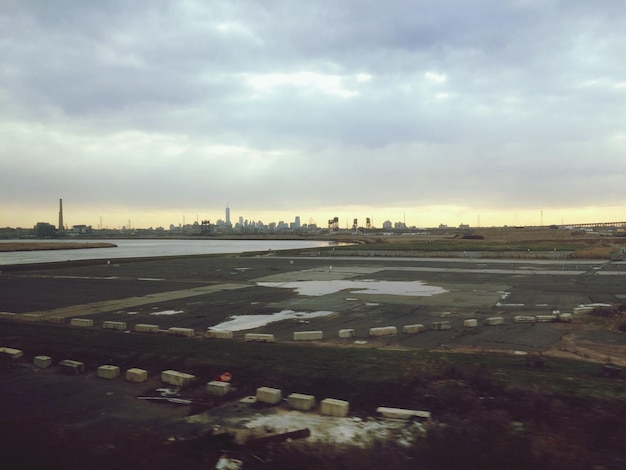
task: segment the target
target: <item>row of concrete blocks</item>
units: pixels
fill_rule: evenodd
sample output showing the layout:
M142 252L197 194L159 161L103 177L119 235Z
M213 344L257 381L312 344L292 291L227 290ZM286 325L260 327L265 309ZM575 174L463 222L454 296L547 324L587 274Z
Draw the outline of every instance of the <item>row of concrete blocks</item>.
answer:
M397 408L379 407L376 411L384 417L394 419L415 419L425 421L430 421L431 417L431 413L427 411L410 410ZM321 401L319 411L321 415L340 417L344 417L348 415L349 411L349 402L342 400L331 398L326 398ZM293 393L287 396L287 402L292 409L303 411L308 411L313 410L316 406L316 399L313 395L309 395L297 393ZM268 404L279 404L282 400L282 390L268 387L261 387L256 390L256 401Z
M349 402L331 398L326 398L320 402L320 414L328 416L344 417L348 415L349 409ZM316 407L316 400L314 396L297 393L292 393L287 398L287 402L292 409L304 411L310 411ZM282 390L268 387L261 387L256 389L256 401L262 403L275 405L282 401Z

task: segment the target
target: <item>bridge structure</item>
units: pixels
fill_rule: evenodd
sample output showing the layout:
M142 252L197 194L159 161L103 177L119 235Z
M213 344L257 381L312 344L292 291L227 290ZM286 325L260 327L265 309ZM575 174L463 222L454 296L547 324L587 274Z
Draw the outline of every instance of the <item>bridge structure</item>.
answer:
M609 228L626 228L626 221L621 222L605 222L591 223L569 224L564 224L558 226L561 228L594 228L598 227Z

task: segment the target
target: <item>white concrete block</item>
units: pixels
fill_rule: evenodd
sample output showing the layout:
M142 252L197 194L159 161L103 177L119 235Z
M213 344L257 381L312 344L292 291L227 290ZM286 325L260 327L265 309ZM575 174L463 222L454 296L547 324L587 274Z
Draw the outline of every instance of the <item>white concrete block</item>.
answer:
M177 336L192 337L195 335L195 330L191 328L172 327L168 329L168 334Z
M355 336L355 330L353 329L340 329L338 333L339 338L351 338Z
M173 385L180 387L188 386L197 378L193 375L172 370L167 370L161 372L161 381L168 384Z
M557 320L557 316L555 315L537 315L536 318L537 322L556 322Z
M18 315L14 313L6 312L0 312L0 319L2 320L11 321L15 321L18 317Z
M406 409L383 407L379 407L376 411L384 417L392 419L403 419L401 420L417 419L421 421L430 421L431 417L431 413L427 411L412 410Z
M78 361L70 360L64 360L60 361L58 365L61 372L66 373L72 375L78 375L84 373L84 363Z
M436 322L432 322L431 325L431 330L447 330L451 329L451 322L449 321L440 321Z
M329 398L327 398L321 401L320 413L327 416L344 417L348 415L349 409L349 402L341 400Z
M126 371L125 375L125 379L130 382L139 383L147 381L148 377L148 374L146 370L137 368L131 368Z
M44 318L43 314L30 313L20 314L20 318L24 321L35 322L43 321L45 319Z
M275 342L275 338L273 334L264 334L252 333L248 333L244 335L244 340L247 341L268 342Z
M515 316L514 319L515 322L522 323L534 323L536 320L537 319L533 316Z
M106 329L112 329L116 330L125 331L127 328L126 322L116 321L104 321L103 324L103 328Z
M224 330L214 330L209 328L206 334L206 338L228 339L233 339L233 335L234 336L232 331Z
M18 349L7 347L0 347L0 354L1 354L8 357L12 359L18 359L22 357L23 357L23 351Z
M504 324L504 319L505 318L497 316L499 317L491 317L486 319L485 323L490 326L492 326Z
M291 408L298 410L305 411L309 411L315 407L316 401L314 396L296 393L293 393L288 396L288 402Z
M72 318L70 322L71 327L72 326L79 327L93 327L93 320L89 319L77 318Z
M52 364L52 358L48 356L41 355L39 356L35 356L33 360L33 363L35 367L42 368L47 368L51 366Z
M136 332L153 333L158 333L160 329L158 325L148 324L136 324L134 328Z
M120 376L120 369L118 366L110 365L103 365L98 367L97 372L97 376L103 378L108 379L112 379L116 378Z
M464 327L473 328L478 326L478 320L476 319L466 319L464 322Z
M369 332L369 336L374 337L378 336L397 335L397 328L394 326L389 326L385 327L382 327L370 328Z
M280 402L282 398L282 390L268 387L261 387L256 390L256 398L258 402L266 403L271 404L276 404Z
M573 317L571 313L562 313L558 315L558 321L563 322L571 322Z
M414 334L421 333L425 331L424 325L422 324L415 324L411 325L407 325L403 326L403 333L408 334Z
M300 332L293 332L293 341L300 341L323 340L323 331L304 331Z
M215 381L207 382L206 389L207 393L214 396L223 396L227 394L231 389L231 384L228 382Z

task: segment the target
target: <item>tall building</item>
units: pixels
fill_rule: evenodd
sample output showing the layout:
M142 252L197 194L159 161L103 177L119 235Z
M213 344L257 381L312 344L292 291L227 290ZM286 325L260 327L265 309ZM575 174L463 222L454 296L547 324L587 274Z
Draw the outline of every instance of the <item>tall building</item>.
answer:
M226 225L229 226L233 225L231 224L230 213L230 209L227 204L227 206L225 210Z
M59 231L63 231L64 229L63 212L62 199L59 199L59 214L58 229Z

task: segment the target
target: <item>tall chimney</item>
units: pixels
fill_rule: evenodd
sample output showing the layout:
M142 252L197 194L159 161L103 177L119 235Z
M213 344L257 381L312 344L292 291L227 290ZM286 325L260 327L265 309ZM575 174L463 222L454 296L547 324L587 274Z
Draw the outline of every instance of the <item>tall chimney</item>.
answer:
M64 229L63 216L63 212L62 199L60 199L59 202L59 216L58 229L59 231L63 231Z

